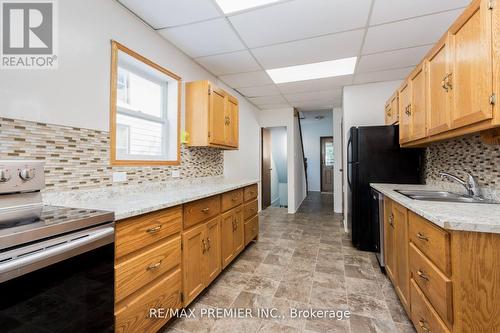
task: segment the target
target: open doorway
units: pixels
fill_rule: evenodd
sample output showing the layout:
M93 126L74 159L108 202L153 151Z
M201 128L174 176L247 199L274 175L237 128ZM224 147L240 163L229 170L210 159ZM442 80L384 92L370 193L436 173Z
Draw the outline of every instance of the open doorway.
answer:
M288 208L288 180L287 131L286 127L269 127L267 128L262 128L262 205L262 210L270 206Z
M321 150L320 159L320 189L322 193L333 193L333 176L334 154L333 137L329 136L330 137L320 137L320 152Z

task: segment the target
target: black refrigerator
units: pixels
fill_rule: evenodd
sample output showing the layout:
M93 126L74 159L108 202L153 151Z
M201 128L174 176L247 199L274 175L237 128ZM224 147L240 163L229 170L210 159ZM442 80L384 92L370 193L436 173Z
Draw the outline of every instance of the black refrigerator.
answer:
M348 204L348 222L351 232L353 245L360 250L369 251L377 251L375 240L378 232L371 222L371 192L370 183L422 184L423 180L423 166L424 150L415 148L399 148L399 126L374 126L372 127L351 127L347 150L347 176L350 193L350 200Z

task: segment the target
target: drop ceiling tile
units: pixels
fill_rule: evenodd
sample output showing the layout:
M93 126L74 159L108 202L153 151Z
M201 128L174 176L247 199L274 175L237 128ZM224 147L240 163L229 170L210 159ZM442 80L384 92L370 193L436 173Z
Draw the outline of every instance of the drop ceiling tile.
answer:
M301 39L321 35L364 27L367 23L371 0L295 0L276 5L254 10L229 17L231 22L245 42L250 48Z
M258 71L261 68L248 51L244 50L246 51L241 51L210 56L197 58L195 60L211 72L216 75L220 75L244 72Z
M249 100L253 103L257 105L262 105L279 104L283 104L287 103L285 99L280 95L275 95L271 96L265 96L249 98Z
M356 56L359 52L364 34L364 29L318 37L297 41L273 45L265 47L257 48L251 50L254 55L262 66L267 69L311 63L350 57Z
M186 0L176 1L154 0L120 0L118 1L150 25L156 29L195 22L218 17L220 13L212 0Z
M358 64L356 68L356 73L394 69L418 65L420 62L433 45L433 44L424 46L416 47L380 53L369 55L361 56Z
M337 88L337 89L325 91L316 91L294 94L289 94L285 95L286 100L290 102L290 103L306 101L318 100L331 99L335 99L342 98L342 88Z
M292 94L305 92L318 91L332 90L336 88L340 88L345 85L352 85L353 75L346 75L343 76L328 78L295 82L279 84L278 89L284 94Z
M340 103L342 103L340 101L332 100L315 100L311 101L306 101L291 103L292 106L299 109L304 111L311 110L327 109L332 108L336 106Z
M243 95L247 97L251 97L268 96L281 94L276 85L272 84L273 85L269 85L252 87L239 88L238 91Z
M466 6L470 3L470 0L416 0L418 1L412 0L376 0L374 6L370 21L370 25L378 24L420 16L427 15L448 10L462 8Z
M383 81L402 80L406 78L415 67L408 67L406 68L392 70L380 71L364 73L356 74L354 80L354 84L359 84L379 82Z
M255 72L241 73L225 75L219 77L221 80L231 87L236 89L244 87L248 87L268 85L273 83L269 76L268 76L266 72L262 71L257 71Z
M276 104L262 105L258 107L262 110L272 110L277 109L288 108L291 106L288 104L282 103L284 104Z
M462 11L461 9L412 19L386 24L369 28L367 34L365 44L363 50L363 54L367 54L430 44L437 42L442 35L446 32L449 27Z
M221 18L187 25L158 30L160 34L182 50L189 56L194 58L216 54L241 50L245 48L239 39L225 19Z

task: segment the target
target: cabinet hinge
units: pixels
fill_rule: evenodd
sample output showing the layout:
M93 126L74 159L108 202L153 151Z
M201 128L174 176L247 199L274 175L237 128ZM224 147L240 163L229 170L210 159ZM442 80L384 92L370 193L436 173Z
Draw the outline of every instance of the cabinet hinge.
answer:
M183 249L183 241L181 239L181 252Z
M494 8L494 0L489 0L488 3L488 8L489 10L493 10Z
M492 94L489 99L489 101L491 105L495 105L496 103L496 94Z
M208 89L208 95L212 94L211 93L211 89L209 87Z
M180 299L183 304L184 301L184 296L183 292L180 292Z
M211 137L211 133L209 131L208 133L208 137L210 138Z

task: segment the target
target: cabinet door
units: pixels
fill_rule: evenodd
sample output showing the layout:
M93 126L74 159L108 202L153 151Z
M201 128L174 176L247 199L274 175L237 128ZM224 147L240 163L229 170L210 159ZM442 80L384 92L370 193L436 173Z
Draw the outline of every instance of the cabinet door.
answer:
M466 10L450 29L451 50L451 60L452 70L446 81L452 95L451 122L453 129L493 118L493 107L490 103L490 97L493 92L492 59L492 49L491 45L492 31L492 11L488 9L488 1L475 0Z
M395 232L394 221L394 215L392 211L392 204L391 200L386 198L384 201L384 258L386 271L390 279L396 284L395 265L395 246L394 242L395 240L394 236Z
M226 145L232 147L238 147L239 135L239 120L238 116L239 116L238 104L236 103L230 98L227 103L226 111L225 132Z
M427 67L427 133L429 136L449 130L451 126L450 115L450 106L449 89L446 85L446 82L448 73L449 45L446 37L431 53L428 60Z
M226 99L223 92L215 89L210 89L210 98L209 121L209 143L216 145L225 145L225 111Z
M244 248L245 244L244 243L244 226L243 209L240 205L240 207L236 208L234 213L235 217L234 235L233 237L234 247L234 252L235 256L239 254Z
M206 226L203 224L183 233L183 265L184 285L185 305L189 304L205 287L205 283L203 267L203 263L205 259L206 244L205 239L205 232Z
M391 99L391 113L392 117L391 124L394 124L398 122L399 120L399 101L398 92L396 92Z
M409 284L410 280L409 271L408 249L409 245L408 232L408 218L407 209L394 202L392 205L392 210L394 218L395 232L395 244L396 264L397 284L396 288L398 292L402 302L406 309L408 309L409 303Z
M420 64L412 74L410 78L411 86L411 101L409 110L411 118L410 126L411 130L411 140L417 140L426 137L426 92L425 69L424 64Z
M220 217L218 217L206 223L206 237L207 247L205 263L206 263L205 278L205 285L209 285L219 274L221 271L221 258L220 235Z
M233 238L234 230L234 225L235 217L234 210L232 210L222 215L221 222L221 244L222 268L224 268L231 262L234 257L234 236Z
M399 92L399 110L400 132L400 143L404 143L408 141L410 137L410 131L411 115L410 111L411 103L411 87L408 81L401 88Z
M392 119L391 104L389 100L385 106L385 124L387 125L391 125L392 123Z

